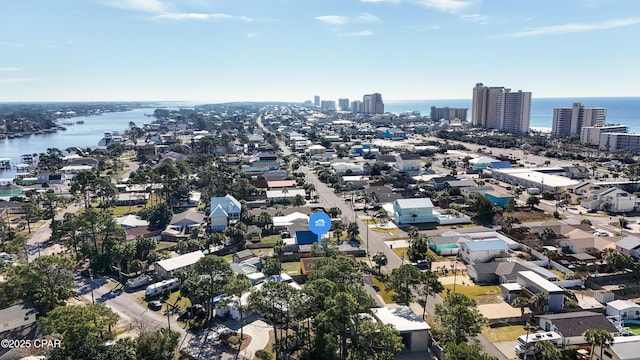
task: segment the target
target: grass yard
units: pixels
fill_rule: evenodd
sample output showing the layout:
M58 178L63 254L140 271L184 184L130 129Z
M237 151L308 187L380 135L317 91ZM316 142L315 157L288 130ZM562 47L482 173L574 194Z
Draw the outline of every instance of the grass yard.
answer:
M167 303L178 306L181 309L185 309L186 307L192 305L187 297L183 297L178 300L178 299L180 295L180 291L176 291L172 293L171 294L168 300L167 298Z
M407 257L406 252L407 254L408 248L408 247L399 248L395 247L392 250L396 255L402 258L403 256L406 260Z
M282 263L282 270L288 274L291 275L300 275L300 263L298 262L284 262L286 263Z
M485 327L482 331L482 335L489 341L493 343L497 342L510 341L516 340L519 336L527 334L524 325L504 325L500 324L493 327Z
M175 246L178 243L165 241L159 241L156 247L156 251L158 251Z
M640 324L625 324L625 327L628 327L631 331L632 332L636 335L640 335Z
M455 292L463 294L471 298L475 299L479 297L487 296L496 296L500 294L500 290L498 286L488 286L466 285L456 284L455 288ZM445 284L445 290L441 294L441 296L446 296L448 288L453 293L454 284Z
M373 227L375 228L370 228L371 231L386 233L395 232L405 232L401 229L397 228L381 228Z
M262 238L260 243L262 244L266 244L275 245L278 241L282 240L282 237L278 234L273 234L275 235L266 236Z
M384 283L374 276L372 276L372 280L374 284L375 285L380 289L377 293L380 295L385 303L390 304L394 303L392 296L396 293L392 291L388 292L385 289Z

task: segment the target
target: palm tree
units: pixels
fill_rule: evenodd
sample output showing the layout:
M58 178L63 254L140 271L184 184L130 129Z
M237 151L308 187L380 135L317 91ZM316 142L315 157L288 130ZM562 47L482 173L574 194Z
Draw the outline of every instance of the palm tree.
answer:
M602 359L604 348L608 348L613 341L613 338L611 334L605 330L600 329L600 330L593 329L589 329L584 333L584 337L587 342L592 345L591 354L591 359L593 359L594 350L597 345L600 349L600 359Z
M535 343L534 349L535 349L534 353L539 353L543 360L562 360L562 355L559 349L554 346L554 344L547 340L544 341L540 341Z
M531 303L529 298L522 296L517 297L512 303L512 307L517 307L521 309L521 317L523 317L524 316L525 308L531 306Z

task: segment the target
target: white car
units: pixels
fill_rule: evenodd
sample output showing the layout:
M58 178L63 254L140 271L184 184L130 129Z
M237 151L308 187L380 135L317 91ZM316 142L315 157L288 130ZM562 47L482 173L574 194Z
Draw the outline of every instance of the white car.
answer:
M598 231L594 232L595 237L596 236L603 237L607 237L610 235L607 232L603 231Z

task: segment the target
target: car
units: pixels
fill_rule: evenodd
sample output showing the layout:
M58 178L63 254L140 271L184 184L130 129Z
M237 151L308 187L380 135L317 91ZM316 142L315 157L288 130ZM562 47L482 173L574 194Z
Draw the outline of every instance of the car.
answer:
M151 300L148 304L148 307L152 310L156 311L161 310L162 306L162 304L160 301L156 300L152 301Z
M598 231L594 232L595 237L596 236L603 237L607 237L610 235L607 232L603 231Z
M430 270L431 268L431 263L427 260L419 260L410 264L421 270Z

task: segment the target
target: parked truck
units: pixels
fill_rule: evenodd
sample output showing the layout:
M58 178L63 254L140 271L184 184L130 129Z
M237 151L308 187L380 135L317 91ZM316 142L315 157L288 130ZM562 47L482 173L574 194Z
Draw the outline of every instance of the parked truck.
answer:
M164 280L150 285L146 287L145 294L146 298L150 298L161 295L166 291L170 291L171 292L179 289L180 284L179 279L175 278L171 278L173 279Z

